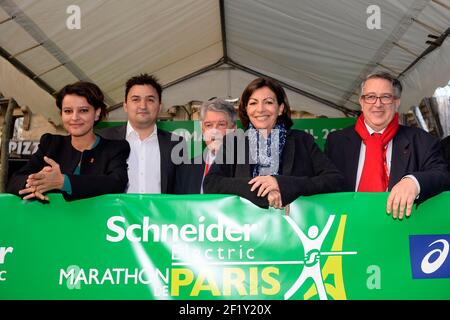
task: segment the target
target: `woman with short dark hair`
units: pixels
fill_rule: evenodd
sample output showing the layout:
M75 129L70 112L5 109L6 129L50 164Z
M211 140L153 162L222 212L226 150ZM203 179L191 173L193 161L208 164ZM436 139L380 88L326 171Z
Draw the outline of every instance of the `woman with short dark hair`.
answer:
M340 187L343 182L343 177L335 167L316 145L312 136L302 131L291 129L293 123L290 117L291 112L289 103L284 90L277 82L269 78L257 78L248 85L242 94L239 109L239 115L242 125L246 130L245 134L239 131L233 135L228 135L224 140L223 147L205 179L204 187L205 193L235 194L248 199L259 206L281 208L287 205L302 195L308 195L340 191Z
M127 141L114 141L101 138L94 133L94 125L100 121L106 114L106 106L103 100L104 96L99 87L92 83L81 81L66 86L59 91L56 98L56 105L60 109L63 125L69 134L65 136L49 134L45 134L41 137L38 149L25 166L15 173L10 180L7 187L7 191L21 196L25 199L31 199L48 200L46 192L61 192L66 200L81 199L109 193L120 193L124 191L128 183L127 170L127 159L129 155L130 149Z

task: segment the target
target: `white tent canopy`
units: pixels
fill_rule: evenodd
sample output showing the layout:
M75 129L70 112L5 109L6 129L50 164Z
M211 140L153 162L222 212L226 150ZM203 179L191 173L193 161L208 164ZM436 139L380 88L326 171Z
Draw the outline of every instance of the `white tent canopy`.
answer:
M379 70L389 71L400 76L404 84L402 111L419 102L422 97L432 95L436 87L445 85L450 77L450 40L446 37L450 32L450 0L184 0L135 0L131 2L115 0L0 0L0 52L4 59L0 59L0 92L7 96L14 96L19 103L29 105L32 111L44 114L55 123L60 122L56 107L45 98L39 97L28 87L34 85L18 79L5 64L12 64L37 83L42 90L53 93L67 84L80 79L92 81L98 84L106 94L108 105L119 105L123 101L124 84L129 77L144 72L156 75L164 85L163 102L166 108L196 100L204 100L214 96L238 98L247 83L260 74L277 78L288 90L291 105L296 109L333 117L349 115L360 108L357 103L360 80L366 75ZM380 29L368 29L367 22L374 13L367 9L375 4L381 11ZM69 29L65 23L73 17L73 11L66 12L72 4L80 8L80 29ZM435 49L423 58L422 53ZM428 40L435 41L431 48ZM429 38L430 33L439 39Z

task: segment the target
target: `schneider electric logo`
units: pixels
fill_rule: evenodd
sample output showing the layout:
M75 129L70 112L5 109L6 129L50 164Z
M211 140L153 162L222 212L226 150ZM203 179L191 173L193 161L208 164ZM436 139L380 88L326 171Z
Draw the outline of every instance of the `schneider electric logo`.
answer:
M147 285L155 299L202 297L206 294L215 297L255 297L290 299L346 299L342 268L342 255L357 255L356 251L342 250L347 215L330 215L324 226L309 224L299 224L289 216L282 216L283 230L294 234L290 241L295 250L288 255L274 255L272 249L267 249L259 242L265 231L259 224L239 224L224 215L211 219L201 216L186 224L161 224L146 216L139 223L131 224L122 216L111 216L107 222L106 241L114 243L125 241L130 243L140 264L134 268L125 268L121 266L112 266L106 269L84 268L75 264L60 270L59 285L67 285L68 289L81 289L85 286L102 285ZM163 260L154 252L167 252L171 255L169 261L166 256ZM152 257L149 252L155 253Z
M410 245L410 255L413 278L450 278L450 258L449 254L450 244L450 234L445 234L443 235L410 235L409 239Z

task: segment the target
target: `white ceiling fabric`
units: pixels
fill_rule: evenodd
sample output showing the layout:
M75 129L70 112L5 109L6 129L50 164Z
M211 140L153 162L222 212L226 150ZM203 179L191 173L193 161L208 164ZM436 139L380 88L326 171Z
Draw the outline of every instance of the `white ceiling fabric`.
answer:
M214 96L237 98L247 84L259 73L273 77L286 84L293 108L331 117L343 117L342 107L358 111L357 97L360 79L373 71L386 70L399 75L430 45L426 43L428 34L440 35L450 28L450 0L227 0L223 0L226 42L224 55L220 4L219 0L136 0L132 1L108 0L0 0L0 47L30 71L50 88L55 91L79 79L89 80L98 84L104 91L109 105L119 104L123 101L124 84L128 78L142 72L155 74L166 87L162 99L165 107L187 103L193 100L204 100ZM443 44L400 76L405 87L401 110L406 111L423 97L432 95L436 87L445 85L450 77L450 41L447 37ZM10 78L12 73L0 68L0 92L25 102L33 111L43 113L55 123L60 123L54 104L29 102L21 97L36 94ZM66 11L70 5L78 5L81 11L81 30L69 30L65 24L69 15ZM381 10L381 30L371 30L365 25L369 15L366 11L370 5L378 5ZM114 117L121 117L121 111L113 111Z
M16 102L21 106L35 106L35 111L40 110L46 110L44 114L48 120L56 125L60 124L60 119L59 112L55 105L53 97L42 89L35 83L25 75L19 72L7 61L0 56L0 86L2 92L9 92L8 97L15 97ZM50 108L47 106L53 106Z

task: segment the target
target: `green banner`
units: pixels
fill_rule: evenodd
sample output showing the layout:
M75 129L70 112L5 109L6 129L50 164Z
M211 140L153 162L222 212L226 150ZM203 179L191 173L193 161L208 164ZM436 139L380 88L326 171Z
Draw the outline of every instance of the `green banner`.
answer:
M210 195L179 196L161 195L109 195L66 203L59 194L50 194L50 204L22 200L13 195L0 194L0 299L253 299L450 299L450 216L448 207L450 191L431 199L414 209L410 218L396 221L384 212L387 193L344 193L301 197L290 205L289 216L284 210L262 209L236 196Z
M348 127L356 123L356 118L314 118L312 119L293 119L294 124L292 128L306 131L314 137L317 144L323 150L328 134L334 131Z

